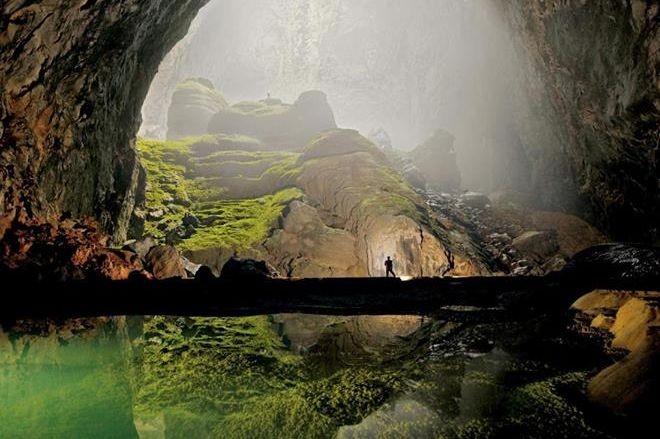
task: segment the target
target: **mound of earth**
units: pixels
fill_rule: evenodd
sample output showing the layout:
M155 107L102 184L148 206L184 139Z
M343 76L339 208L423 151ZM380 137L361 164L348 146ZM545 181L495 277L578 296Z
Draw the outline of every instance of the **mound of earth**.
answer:
M326 95L319 91L308 91L301 94L294 104L286 104L276 99L268 99L255 102L242 102L217 112L210 120L208 124L208 132L214 134L220 133L246 135L256 138L268 145L280 149L294 150L299 149L318 133L327 130L336 128L334 114L327 101Z

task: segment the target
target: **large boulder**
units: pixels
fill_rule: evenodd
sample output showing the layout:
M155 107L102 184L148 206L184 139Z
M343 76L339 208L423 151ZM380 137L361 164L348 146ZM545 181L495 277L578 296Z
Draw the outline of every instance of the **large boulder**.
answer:
M243 259L236 257L231 257L225 264L222 269L220 275L221 278L230 279L239 279L243 278L256 279L264 279L277 276L276 274L265 261L259 261L251 259Z
M526 257L536 260L538 262L543 262L559 251L559 246L556 231L528 231L515 238L512 243L513 247Z
M164 279L176 277L184 278L187 276L184 263L178 250L171 246L162 245L154 247L147 253L146 258L147 266L156 279Z
M471 192L461 193L460 200L464 205L468 207L482 210L491 204L490 198L486 195L481 193L475 192Z
M339 129L325 132L315 137L304 149L299 161L301 163L312 159L351 154L359 152L364 152L368 153L379 162L384 163L387 161L386 156L372 143L360 134L357 130L349 129Z
M258 139L268 146L278 149L300 149L313 137L320 132L336 128L334 116L324 93L319 91L308 91L301 94L293 105L285 104L276 99L268 99L256 102L241 102L218 112L211 118L208 124L208 132L212 133L235 134L250 136Z
M175 139L206 134L209 122L212 116L227 107L227 103L222 95L209 80L202 78L190 78L181 82L176 86L168 112L168 126L167 139Z
M572 306L590 321L591 328L608 335L602 338L606 349L610 347L629 352L626 357L600 372L589 381L587 393L590 400L614 412L635 416L642 421L660 402L660 381L658 377L660 373L660 291L635 291L595 290L578 299Z
M282 228L276 231L271 238L265 244L275 265L288 276L295 277L338 277L363 276L367 274L363 264L356 252L356 237L348 231L336 228L328 227L321 218L317 209L300 201L293 201L288 208L288 213L282 221Z
M614 336L612 346L616 348L622 348L632 351L640 350L653 345L656 339L660 340L658 336L660 328L660 298L653 299L631 298L618 311L613 325L610 329Z
M433 136L415 148L410 154L411 161L419 171L423 174L428 185L440 191L454 191L459 188L461 180L460 173L456 161L456 156L454 148L454 137L449 133L443 130L437 130Z
M310 204L321 207L333 217L341 219L341 227L356 236L357 253L364 262L369 276L384 276L384 259L390 255L395 261L395 271L398 276L441 276L449 273L457 275L479 274L486 272L471 242L467 239L459 243L459 234L444 233L441 226L434 227L434 219L430 218L422 200L393 168L384 153L356 132L349 130L337 130L323 134L309 144L300 160L302 169L296 185L303 190Z
M620 413L642 417L649 415L660 405L660 352L657 346L655 349L649 348L632 353L622 360L603 370L590 381L587 388L587 394L590 400L599 405L603 406L616 413Z
M565 277L584 280L593 278L606 279L618 281L634 279L637 285L660 285L660 248L641 244L633 244L615 243L613 244L603 244L590 247L578 253L571 259L562 272Z

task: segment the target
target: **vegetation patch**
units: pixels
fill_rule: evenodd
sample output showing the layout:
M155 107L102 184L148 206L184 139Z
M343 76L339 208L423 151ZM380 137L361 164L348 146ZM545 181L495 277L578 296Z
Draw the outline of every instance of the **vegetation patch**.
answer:
M299 154L283 152L253 151L251 147L246 150L216 150L205 157L199 157L199 150L226 141L226 136L205 136L172 141L138 139L137 146L141 160L147 172L147 191L146 196L147 218L144 232L164 241L169 241L173 230L181 229L186 216L193 215L199 222L195 229L177 240L176 244L183 250L195 250L214 247L222 247L243 250L266 238L283 210L289 202L302 196L301 192L293 187L300 170L296 163ZM231 142L252 145L251 141L233 136Z
M189 99L192 97L199 97L199 104L208 105L208 101L218 107L223 108L227 107L227 102L221 92L215 89L213 85L210 81L200 78L189 78L178 83L175 88L173 98L176 99L178 95L184 95Z
M254 244L266 239L272 227L280 216L284 208L292 201L302 196L300 190L293 188L280 191L275 194L255 199L231 200L221 200L195 203L192 208L202 224L197 230L195 234L181 243L179 247L185 250L196 250L205 248L218 247L232 248L236 250L242 250L247 249Z

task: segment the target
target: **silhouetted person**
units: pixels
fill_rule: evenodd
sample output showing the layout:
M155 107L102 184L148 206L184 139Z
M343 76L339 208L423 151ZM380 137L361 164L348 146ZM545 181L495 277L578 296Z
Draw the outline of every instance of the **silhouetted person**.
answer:
M393 270L393 262L390 257L391 256L388 256L384 263L386 270L386 277L389 277L390 273L393 277L397 278Z
M454 270L455 266L455 260L454 256L451 252L450 250L446 249L444 253L447 259L448 263L441 275L441 278L445 276L453 270Z

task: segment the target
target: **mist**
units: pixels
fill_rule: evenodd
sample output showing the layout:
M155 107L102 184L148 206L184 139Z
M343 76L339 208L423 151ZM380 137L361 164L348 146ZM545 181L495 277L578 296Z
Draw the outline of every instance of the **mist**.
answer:
M516 184L516 178L527 171L515 153L519 143L513 117L516 112L515 91L521 69L510 33L497 7L489 2L460 0L445 1L315 0L229 0L213 1L200 11L187 37L176 46L162 63L144 106L141 134L153 137L164 137L167 111L173 87L187 77L203 77L211 80L230 103L266 98L267 94L292 103L301 92L314 89L325 91L339 127L358 129L365 137L379 128L385 130L396 149L410 150L442 128L455 136L455 149L464 189L491 191Z

